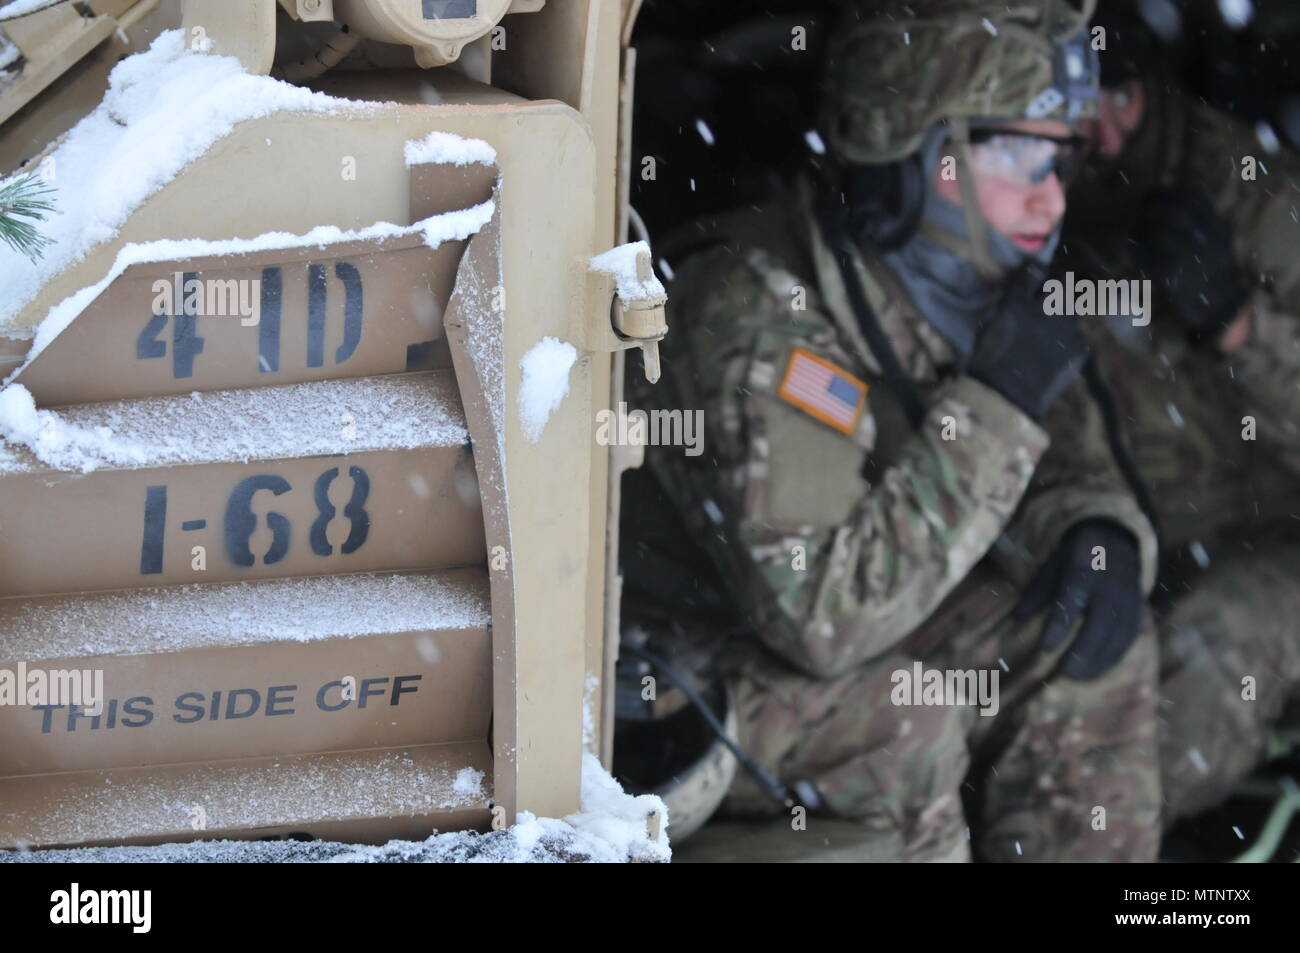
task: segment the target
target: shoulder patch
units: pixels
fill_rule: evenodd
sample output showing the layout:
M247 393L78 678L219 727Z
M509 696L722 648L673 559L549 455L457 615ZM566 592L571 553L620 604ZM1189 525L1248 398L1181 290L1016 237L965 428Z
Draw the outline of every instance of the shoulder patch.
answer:
M791 355L777 392L778 396L821 422L846 435L853 435L865 404L868 388L866 383L834 364L801 347L795 347Z

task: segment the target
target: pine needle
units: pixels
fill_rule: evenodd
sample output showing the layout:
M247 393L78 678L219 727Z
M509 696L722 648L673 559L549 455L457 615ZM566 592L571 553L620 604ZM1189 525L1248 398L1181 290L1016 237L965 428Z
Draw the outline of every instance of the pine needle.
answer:
M54 191L34 174L28 174L0 185L0 240L27 257L33 262L37 261L52 240L38 232L34 222L44 221L48 213L56 211L50 197Z

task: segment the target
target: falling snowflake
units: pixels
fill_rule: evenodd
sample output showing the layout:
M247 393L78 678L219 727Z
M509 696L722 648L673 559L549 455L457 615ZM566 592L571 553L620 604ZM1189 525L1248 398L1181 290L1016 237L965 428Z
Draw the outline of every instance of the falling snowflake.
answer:
M1277 153L1281 147L1280 140L1273 128L1268 122L1262 120L1255 126L1255 132L1258 140L1265 151L1271 154Z
M1202 543L1198 540L1194 540L1189 543L1189 550L1198 567L1203 570L1208 568L1211 564L1211 560L1209 555Z
M1227 25L1234 30L1239 30L1243 28L1252 20L1254 11L1251 0L1218 0L1218 6L1220 14Z
M712 499L705 499L703 503L703 507L710 520L716 525L721 524L724 518L722 511Z

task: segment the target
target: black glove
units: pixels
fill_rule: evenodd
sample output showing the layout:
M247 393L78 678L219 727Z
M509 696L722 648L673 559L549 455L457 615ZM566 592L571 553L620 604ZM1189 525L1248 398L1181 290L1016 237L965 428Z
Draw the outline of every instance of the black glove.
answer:
M1138 636L1143 602L1138 547L1134 536L1116 522L1095 518L1074 525L1037 573L1012 613L1013 620L1021 623L1054 602L1043 630L1042 649L1049 652L1059 647L1082 617L1083 623L1060 667L1061 674L1074 680L1090 680L1106 672L1121 659ZM1104 548L1106 570L1093 569L1095 546Z
M1077 377L1088 353L1086 340L1073 317L1045 314L1042 300L1043 273L1037 269L1023 269L1008 285L993 319L981 330L968 369L970 376L997 391L1035 420L1041 422L1056 399Z
M1141 202L1132 235L1134 261L1167 300L1173 313L1188 329L1195 343L1215 342L1240 311L1249 291L1238 279L1233 258L1231 228L1202 193L1190 190L1161 189L1148 193Z

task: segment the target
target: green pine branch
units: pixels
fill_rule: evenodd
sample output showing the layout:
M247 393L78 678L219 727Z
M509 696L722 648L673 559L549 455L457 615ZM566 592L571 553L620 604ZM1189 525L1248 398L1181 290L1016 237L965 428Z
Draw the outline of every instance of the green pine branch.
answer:
M44 247L51 244L51 239L39 233L34 223L44 221L48 213L55 211L53 202L49 197L54 191L34 174L27 174L0 185L0 240L35 262L42 256Z

